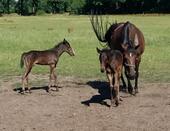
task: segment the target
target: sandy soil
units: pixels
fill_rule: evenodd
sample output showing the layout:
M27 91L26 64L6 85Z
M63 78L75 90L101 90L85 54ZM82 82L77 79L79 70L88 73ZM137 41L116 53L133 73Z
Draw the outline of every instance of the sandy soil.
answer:
M136 96L132 96L126 93L120 92L123 100L119 106L110 108L109 91L108 87L106 82L95 79L79 79L72 77L58 77L59 84L62 88L59 89L59 92L51 91L49 94L45 91L43 86L48 84L48 76L31 76L32 91L32 94L21 95L17 90L20 86L20 77L14 76L13 77L1 78L0 83L0 131L170 131L170 83L140 83L140 93Z

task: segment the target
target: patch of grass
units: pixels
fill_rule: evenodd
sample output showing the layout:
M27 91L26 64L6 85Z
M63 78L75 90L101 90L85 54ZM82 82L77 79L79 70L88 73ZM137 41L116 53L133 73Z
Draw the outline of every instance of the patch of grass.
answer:
M68 16L57 15L53 16L34 16L26 17L12 16L0 17L0 72L1 76L10 75L21 75L23 71L19 65L21 53L31 50L42 50L47 49L53 47L57 43L61 41L65 38L70 42L76 53L76 57L71 57L67 54L62 55L57 66L56 72L61 75L71 75L79 77L92 77L105 78L105 75L100 73L99 67L98 56L96 52L96 47L102 48L99 43L92 29L91 25L89 21L88 16ZM140 77L146 81L153 82L167 82L170 78L170 52L169 54L170 46L170 19L169 15L152 16L132 15L117 15L115 16L109 16L109 21L112 22L116 20L119 22L126 21L130 21L140 28L144 34L146 42L146 48L143 56L142 61L140 68ZM45 66L36 66L32 69L34 74L44 74L49 73L49 67Z

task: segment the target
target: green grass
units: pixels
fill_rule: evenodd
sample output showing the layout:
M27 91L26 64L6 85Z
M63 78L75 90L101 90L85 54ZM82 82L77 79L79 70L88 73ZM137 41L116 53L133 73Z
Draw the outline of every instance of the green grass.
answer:
M58 64L57 69L57 73L64 76L69 75L80 77L106 77L100 73L99 67L98 56L96 52L96 47L101 47L92 29L89 21L88 16L66 16L56 15L54 16L41 16L21 17L17 16L5 17L0 17L0 76L13 75L21 75L23 71L19 65L20 60L20 56L23 52L35 49L38 50L42 50L47 49L53 47L55 43L62 41L65 37L69 41L76 52L76 57L71 57L67 54L62 55ZM140 74L141 78L145 81L154 82L168 82L170 79L170 15L157 15L153 16L133 15L117 15L115 16L109 16L109 21L111 22L116 20L119 22L126 21L130 21L140 28L144 34L146 42L146 48L143 56L142 61L140 68ZM49 66L35 66L33 69L33 73L38 74L44 74L49 72ZM72 28L73 32L68 33L68 28Z

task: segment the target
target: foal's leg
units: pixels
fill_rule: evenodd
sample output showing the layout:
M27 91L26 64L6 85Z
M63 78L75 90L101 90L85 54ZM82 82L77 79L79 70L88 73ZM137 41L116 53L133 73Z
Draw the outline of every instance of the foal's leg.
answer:
M111 73L106 73L109 83L110 87L111 99L111 107L112 107L114 103L113 94L113 74Z
M50 91L49 90L52 85L52 81L53 77L56 79L54 74L54 70L56 66L54 65L56 64L52 64L51 66L50 64L50 74L49 81L48 90L46 91Z
M120 67L118 75L118 85L119 83L118 87L120 88L120 80L122 76L122 67ZM122 101L123 101L120 96L119 95L119 100ZM117 90L120 91L120 89Z
M50 65L50 74L49 79L49 83L48 87L47 92L49 92L49 90L52 85L51 86L52 78L52 65Z
M56 89L56 91L58 91L57 78L57 74L56 76L55 71L56 65L54 65L52 72L53 72L52 75L53 73L54 82L54 86Z
M30 87L28 85L28 76L31 71L32 67L32 65L27 67L26 66L25 72L22 78L22 92L24 95L25 91L25 85L24 82L26 78L28 89L28 90L31 94Z
M58 91L58 84L57 84L57 75L55 74L55 71L53 70L53 76L54 76L54 86L55 86L57 92ZM55 69L55 68L54 68Z
M115 103L117 107L119 104L119 97L120 99L119 92L119 84L120 78L118 72L115 72L114 77L114 81L115 79L114 84L115 98Z

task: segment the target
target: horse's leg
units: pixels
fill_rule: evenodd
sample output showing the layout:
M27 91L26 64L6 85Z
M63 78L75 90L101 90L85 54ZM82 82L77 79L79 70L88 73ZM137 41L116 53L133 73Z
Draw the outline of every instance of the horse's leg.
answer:
M120 69L118 73L118 91L120 91L120 88L119 90L120 86L120 80L122 76L122 67L120 67ZM119 100L122 101L123 101L120 96L119 95Z
M139 67L140 61L139 61L136 66L136 74L135 81L135 85L134 90L135 88L135 94L138 93L138 83L139 71Z
M54 72L55 64L51 64L50 66L50 70L49 83L47 91L48 93L51 86L52 88L52 80L54 76Z
M128 84L128 92L131 94L133 94L133 88L130 80L126 74L126 76Z
M25 91L25 83L24 85L25 78L27 82L27 86L28 84L28 76L32 68L32 65L28 66L27 66L25 70L25 72L22 78L22 92L24 95ZM30 89L28 85L28 89L30 93Z
M117 107L119 104L119 97L120 99L119 92L119 84L120 78L118 72L115 72L114 77L114 81L115 79L114 84L115 98L115 103Z
M111 107L112 107L114 103L113 94L113 87L114 89L113 84L113 74L109 73L106 73L109 83L110 87L111 101Z
M128 91L131 95L133 92L133 88L130 80L126 74L125 72L125 74L127 79L128 85Z
M49 83L48 87L47 92L49 92L49 90L52 85L51 82L52 84L52 73L53 69L51 64L50 66L50 72L49 79Z
M28 77L27 75L26 79L28 91L28 93L32 93L31 90L31 88L28 82ZM30 69L30 71L31 71L31 70Z
M125 81L123 75L123 73L121 73L121 78L123 86L123 88L121 89L124 89L127 93L127 89Z
M55 66L54 64L53 71L54 83L54 85L56 89L57 92L58 90L57 77L57 75L55 73L56 64Z
M25 79L25 72L22 78L22 88L21 93L23 93L24 95L25 89L25 83L24 85Z

